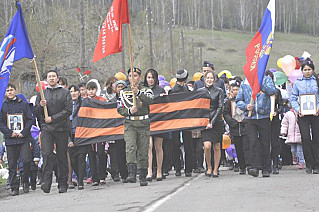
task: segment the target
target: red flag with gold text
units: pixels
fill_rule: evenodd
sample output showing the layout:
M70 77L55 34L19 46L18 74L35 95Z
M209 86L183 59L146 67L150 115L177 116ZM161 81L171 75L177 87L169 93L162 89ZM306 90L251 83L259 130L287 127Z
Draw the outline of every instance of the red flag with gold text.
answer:
M130 23L129 10L128 0L114 0L101 27L100 34L95 49L93 59L93 63L98 61L103 58L109 55L123 51L122 50L122 24Z

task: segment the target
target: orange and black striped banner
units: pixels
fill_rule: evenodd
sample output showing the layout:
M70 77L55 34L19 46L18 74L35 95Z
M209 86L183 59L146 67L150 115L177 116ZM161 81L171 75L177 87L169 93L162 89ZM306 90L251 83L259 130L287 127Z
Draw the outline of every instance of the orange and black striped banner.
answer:
M156 98L150 106L151 135L155 135L160 133L164 133L181 130L186 130L205 127L209 122L210 100L210 96L205 92L190 92L170 95ZM75 145L83 145L101 142L123 139L124 127L123 123L124 117L117 113L116 103L109 103L100 101L93 99L85 98L83 102L78 114L79 118L78 119L75 137Z

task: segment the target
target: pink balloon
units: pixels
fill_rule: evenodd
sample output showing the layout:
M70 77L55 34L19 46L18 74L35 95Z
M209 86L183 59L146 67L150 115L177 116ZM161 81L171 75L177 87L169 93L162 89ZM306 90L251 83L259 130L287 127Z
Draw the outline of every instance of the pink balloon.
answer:
M297 79L302 77L303 76L302 71L301 72L298 68L297 70L291 71L289 75L289 79L292 83L296 83L295 82Z
M285 73L288 77L292 71L295 70L296 64L295 58L294 57L290 55L287 55L283 57L281 62L282 68L282 69Z

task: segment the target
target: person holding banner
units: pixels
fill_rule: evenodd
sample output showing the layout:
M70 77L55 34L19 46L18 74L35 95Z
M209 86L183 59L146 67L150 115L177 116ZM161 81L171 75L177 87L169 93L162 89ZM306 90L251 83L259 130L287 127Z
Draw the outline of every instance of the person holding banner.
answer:
M157 164L155 167L157 168L156 179L157 181L161 181L163 178L162 172L163 154L163 147L162 149L163 139L166 137L167 133L161 133L163 134L158 134L150 137L150 142L148 155L149 157L149 162L147 179L148 181L152 181L153 169L152 165L153 159L153 143L154 143L156 154L156 158ZM144 85L147 87L151 88L153 92L155 98L159 97L165 93L164 89L163 88L159 86L158 73L157 71L153 69L149 69L145 74Z
M120 181L120 179L119 175L121 175L121 178L123 183L127 183L128 172L126 164L125 146L125 142L123 138L119 140L113 141L108 141L109 145L109 151L111 163L111 175L114 182L116 182ZM111 102L116 103L120 95L120 91L124 89L126 85L125 81L121 80L119 80L113 84L115 84L116 95L108 102Z
M202 137L204 144L204 150L205 158L207 165L207 170L205 175L209 177L219 177L218 172L219 164L221 156L221 142L223 138L224 128L224 124L222 118L222 111L224 99L224 95L223 90L215 86L214 85L216 78L214 71L209 70L204 74L205 86L206 87L198 89L198 91L207 92L211 99L210 108L210 121L205 130L202 131ZM212 157L211 150L213 145L214 153L214 170L212 170L212 164L211 155Z
M137 167L139 171L140 186L147 186L148 184L146 179L148 164L148 153L150 134L150 123L149 116L150 110L149 106L153 101L153 93L151 89L144 87L140 81L141 79L141 70L138 68L133 68L133 70L129 69L128 72L130 82L130 86L126 88L120 92L120 97L118 100L117 110L119 114L125 117L124 124L124 139L126 143L126 155L128 170L128 176L127 181L131 183L135 183L136 179Z
M318 86L319 82L314 71L315 69L314 63L308 57L302 64L301 69L303 74L302 78L297 79L293 87L292 95L290 99L292 106L299 115L298 120L302 141L302 145L306 163L306 172L309 174L319 174L319 132L317 128L319 124L318 110L319 106L318 97L319 99ZM300 95L311 95L315 94L317 99L316 98L317 109L316 113L312 115L304 115L301 111L301 105L299 101ZM311 138L310 133L313 133Z
M188 130L184 130L180 131L176 131L172 133L173 147L173 154L174 168L176 171L175 176L181 176L181 159L180 155L181 149L180 151L181 143L181 137L182 137L185 153L185 177L191 177L194 166L194 153L192 136L192 132ZM174 87L170 90L169 94L181 93L190 92L186 83L188 77L188 73L186 69L182 69L177 71L176 76L177 81Z
M256 177L260 176L259 175L259 170L262 170L262 177L270 177L271 169L270 146L270 136L271 130L270 115L271 109L270 100L270 96L276 94L277 90L272 80L269 76L264 76L262 85L261 90L257 95L255 102L251 103L252 91L247 79L243 81L240 87L239 92L236 98L236 102L239 109L245 111L246 126L246 130L249 143L250 147L251 159L251 169L248 170L249 175ZM249 111L251 111L251 116L249 116Z
M59 193L63 193L67 192L68 187L67 183L68 179L67 147L70 130L70 117L72 113L72 99L69 90L65 89L57 83L59 79L58 71L55 69L47 71L47 81L49 85L44 91L44 96L46 100L41 100L40 92L38 93L35 106L35 114L38 119L41 130L41 147L43 159L43 176L41 188L45 193L50 193L52 181L53 165L54 165L55 157L53 152L54 144L56 145L56 152L58 159L58 183ZM45 105L48 110L48 117L45 119L44 110Z

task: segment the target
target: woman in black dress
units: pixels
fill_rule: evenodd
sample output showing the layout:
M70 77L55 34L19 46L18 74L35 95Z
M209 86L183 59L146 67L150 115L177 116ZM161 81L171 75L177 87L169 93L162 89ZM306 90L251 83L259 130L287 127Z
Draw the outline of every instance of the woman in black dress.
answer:
M152 168L153 154L152 155L153 143L154 143L156 153L157 169L156 177L157 181L161 181L163 177L162 174L163 151L162 145L163 143L163 138L164 138L166 134L159 134L150 137L149 154L148 152L149 158L149 163L147 179L149 181L153 180L152 179L152 172L153 172ZM152 69L149 69L145 74L144 85L152 89L154 95L154 99L158 97L163 95L165 92L163 88L159 86L158 74L156 70Z
M204 76L205 85L206 86L197 90L200 91L207 92L210 96L211 100L210 107L210 118L209 123L206 127L206 129L202 131L202 136L204 144L204 150L205 158L207 165L207 169L206 176L211 177L218 177L218 170L221 154L221 143L224 130L224 125L223 121L221 117L222 113L223 101L223 93L222 89L215 87L214 83L216 79L213 71L207 71ZM211 151L212 145L214 152L214 170L212 170L211 157Z

